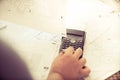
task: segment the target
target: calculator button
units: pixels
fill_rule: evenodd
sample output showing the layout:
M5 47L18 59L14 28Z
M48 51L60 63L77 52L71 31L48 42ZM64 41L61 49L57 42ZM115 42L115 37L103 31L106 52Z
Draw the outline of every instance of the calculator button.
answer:
M69 45L65 45L65 47L69 47Z
M78 47L76 46L74 47L75 51Z
M67 38L63 37L65 38L62 38L62 44L60 49L65 49L69 47L70 46L74 47L75 50L80 47L81 48L83 49L82 44L83 46L82 40L79 40Z
M70 40L71 43L75 43L77 41L73 39Z
M82 45L82 43L81 42L77 42L78 45Z

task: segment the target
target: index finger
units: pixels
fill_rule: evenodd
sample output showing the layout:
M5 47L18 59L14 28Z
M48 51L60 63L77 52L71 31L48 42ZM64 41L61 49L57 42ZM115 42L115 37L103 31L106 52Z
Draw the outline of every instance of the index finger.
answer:
M70 46L71 47L69 47L63 51L65 51L65 54L73 54L74 50L74 48Z

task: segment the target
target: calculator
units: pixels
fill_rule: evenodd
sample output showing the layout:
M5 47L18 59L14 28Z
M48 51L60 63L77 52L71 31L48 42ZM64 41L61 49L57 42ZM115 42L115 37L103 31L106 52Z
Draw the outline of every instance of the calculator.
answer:
M84 47L84 46L86 34L85 31L78 30L72 29L66 29L67 35L66 37L62 37L60 48L59 52L60 52L64 49L68 48L70 46L74 47L75 50L80 47L83 51Z

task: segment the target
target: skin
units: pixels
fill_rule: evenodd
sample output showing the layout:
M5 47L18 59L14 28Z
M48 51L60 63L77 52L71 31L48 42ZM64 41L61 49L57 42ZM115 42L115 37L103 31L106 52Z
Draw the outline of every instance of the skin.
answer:
M80 58L79 58L82 54L82 49L80 48L78 48L75 52L73 47L70 47L64 50L65 51L60 52L60 54L56 57L51 66L51 69L49 73L48 78L47 80L81 80L79 79L87 76L88 76L90 72L90 70L86 65L85 67L86 61L86 59L84 57Z

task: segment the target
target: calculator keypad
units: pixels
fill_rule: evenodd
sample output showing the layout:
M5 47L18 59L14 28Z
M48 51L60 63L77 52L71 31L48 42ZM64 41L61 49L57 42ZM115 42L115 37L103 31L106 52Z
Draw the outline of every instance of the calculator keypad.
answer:
M60 52L62 49L65 49L69 47L70 46L74 47L75 50L80 47L81 48L83 49L83 45L82 40L77 40L64 37L62 39L62 43L60 48Z

